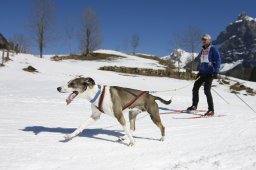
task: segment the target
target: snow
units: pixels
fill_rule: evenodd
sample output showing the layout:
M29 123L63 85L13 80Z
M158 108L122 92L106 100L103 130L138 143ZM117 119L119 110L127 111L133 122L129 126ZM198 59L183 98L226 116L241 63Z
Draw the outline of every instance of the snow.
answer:
M256 18L253 18L249 16L245 16L245 20L250 21L256 21Z
M237 60L237 61L230 63L225 63L221 64L220 71L220 72L224 72L228 71L232 69L238 65L242 64L243 60Z
M150 54L140 53L136 53L137 55L141 55L151 57L155 55Z
M116 142L117 138L124 133L116 120L103 114L101 119L77 137L68 142L64 142L63 137L66 133L70 133L90 116L90 103L78 98L70 105L66 107L65 100L67 94L58 93L56 87L64 84L78 75L90 76L99 84L115 85L145 90L159 90L174 89L190 83L189 87L176 91L154 94L168 100L173 95L173 103L167 107L159 102L159 106L171 109L183 109L191 105L191 90L193 85L193 81L178 80L170 78L164 78L127 75L97 70L100 65L116 65L150 67L161 67L156 62L128 55L124 58L112 61L80 61L68 60L57 62L46 59L41 59L28 54L20 54L10 58L14 61L7 62L5 67L0 67L0 133L1 137L0 144L0 169L9 170L21 169L26 170L40 170L51 169L58 170L85 169L128 170L132 169L147 170L171 169L180 170L186 169L199 170L211 170L220 169L224 170L237 169L255 170L256 166L256 113L254 113L234 95L230 93L228 87L219 85L214 81L216 91L229 101L227 105L217 94L213 92L216 114L226 114L226 117L189 120L178 120L172 118L191 116L184 114L162 114L161 119L166 128L166 140L162 142L158 141L160 134L159 130L152 122L146 113L141 113L138 117L135 134L136 143L134 147L127 147L128 140L123 143ZM207 104L202 88L200 92L200 102L199 109L207 109ZM255 109L256 96L241 96L244 100ZM21 70L29 65L35 67L40 73L29 73ZM252 82L242 81L245 85L256 87L256 83ZM125 116L127 121L127 110Z
M234 22L235 23L239 23L245 21L243 20L248 21L252 21L256 22L256 18L253 18L249 16L244 16L244 18L243 19L239 19ZM233 23L230 23L231 26Z
M236 20L235 23L239 23L243 21L241 18L240 20Z
M234 35L229 38L230 39L232 39L236 37L236 35Z
M106 64L106 61L101 62L103 61L98 62L99 65L99 62L102 66L106 65L105 66L113 65L120 66L134 67L143 68L160 69L164 69L164 67L158 63L158 61L147 59L146 59L139 57L131 55L130 55L120 52L112 50L101 49L99 50L94 51L94 53L98 53L111 54L122 57L124 57L124 59L119 59L112 61L111 62Z

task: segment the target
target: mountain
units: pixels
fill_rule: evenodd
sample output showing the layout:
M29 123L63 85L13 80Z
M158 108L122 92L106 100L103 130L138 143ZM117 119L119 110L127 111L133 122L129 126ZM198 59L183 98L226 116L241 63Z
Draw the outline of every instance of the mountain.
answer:
M256 81L256 19L249 16L245 13L241 13L236 20L228 25L225 30L218 35L217 38L213 43L215 45L219 48L220 53L222 57L222 63L228 63L242 61L235 67L229 70L224 72L224 74L235 77L247 80Z
M6 49L8 44L8 42L6 38L0 33L0 49Z
M186 52L185 50L179 49L175 49L170 55L162 57L161 58L165 60L172 60L177 68L180 63L180 68L184 68L187 64L187 63L191 61L191 59L192 53ZM194 56L197 56L198 54L199 53L194 53Z

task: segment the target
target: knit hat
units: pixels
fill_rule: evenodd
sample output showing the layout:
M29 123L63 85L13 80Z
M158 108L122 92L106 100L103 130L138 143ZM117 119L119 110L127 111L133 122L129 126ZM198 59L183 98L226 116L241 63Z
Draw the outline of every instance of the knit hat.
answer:
M212 37L208 34L204 34L201 39L208 40L212 39L210 38Z

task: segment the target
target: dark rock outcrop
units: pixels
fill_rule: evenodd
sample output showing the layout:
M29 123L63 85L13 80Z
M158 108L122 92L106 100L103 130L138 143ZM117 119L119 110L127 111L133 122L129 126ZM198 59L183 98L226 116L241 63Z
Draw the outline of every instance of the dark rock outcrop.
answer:
M221 32L215 41L213 41L213 44L219 46L219 50L222 57L222 63L228 63L233 62L239 60L243 60L242 64L241 64L226 72L224 74L246 80L255 81L256 79L256 19L248 16L246 13L241 13L237 19L237 20L227 26L225 31Z

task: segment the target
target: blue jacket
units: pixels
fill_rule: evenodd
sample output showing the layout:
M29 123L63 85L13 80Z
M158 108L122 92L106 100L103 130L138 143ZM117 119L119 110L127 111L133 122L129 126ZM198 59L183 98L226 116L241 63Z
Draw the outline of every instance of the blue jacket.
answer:
M217 48L213 46L210 46L206 49L203 48L198 57L199 57L200 61L199 74L201 75L205 75L205 76L214 74L218 74L220 70L221 60L221 58L219 52Z

